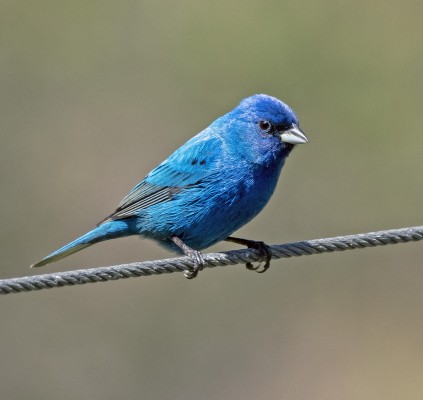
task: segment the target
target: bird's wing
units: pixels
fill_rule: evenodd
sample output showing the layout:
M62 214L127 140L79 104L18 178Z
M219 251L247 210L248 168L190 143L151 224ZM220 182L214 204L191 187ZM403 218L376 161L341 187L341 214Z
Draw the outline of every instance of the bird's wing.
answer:
M146 178L133 188L130 192L120 203L116 211L99 223L108 221L127 218L136 215L139 210L161 203L171 200L173 196L182 191L200 185L205 178L209 178L216 172L212 165L217 154L219 154L220 140L216 138L199 134L173 153L170 157L149 173Z
M122 219L130 217L136 214L140 210L156 204L168 201L173 197L173 195L181 191L183 189L176 187L164 187L148 183L144 180L133 189L121 202L115 212L99 223L101 224L107 221Z

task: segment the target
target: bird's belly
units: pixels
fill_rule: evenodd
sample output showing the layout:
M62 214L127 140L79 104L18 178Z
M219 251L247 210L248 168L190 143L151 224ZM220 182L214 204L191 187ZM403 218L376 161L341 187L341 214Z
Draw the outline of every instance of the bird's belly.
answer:
M189 246L198 250L204 249L226 238L253 218L263 209L273 193L276 182L261 181L249 185L244 182L238 184L228 185L221 190L212 192L205 190L189 190L182 192L169 202L163 203L148 210L147 214L140 223L141 235L157 240L159 244L175 251L179 250L170 239L173 235L179 237Z

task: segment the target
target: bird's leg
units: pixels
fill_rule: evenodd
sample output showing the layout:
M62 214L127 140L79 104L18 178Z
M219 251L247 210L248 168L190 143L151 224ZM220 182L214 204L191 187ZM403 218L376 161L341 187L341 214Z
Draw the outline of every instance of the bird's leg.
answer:
M265 263L262 269L260 271L261 261L258 266L254 267L251 262L246 262L246 268L249 270L255 271L259 273L263 273L267 271L270 266L270 262L272 258L272 252L269 246L263 242L233 237L229 237L224 240L230 242L231 242L246 246L253 249L257 250Z
M196 277L199 271L203 270L204 264L204 259L201 252L193 249L187 245L178 237L175 236L171 238L172 242L176 244L183 252L184 254L192 259L194 263L194 267L190 268L190 270L184 272L184 276L188 279L192 279Z

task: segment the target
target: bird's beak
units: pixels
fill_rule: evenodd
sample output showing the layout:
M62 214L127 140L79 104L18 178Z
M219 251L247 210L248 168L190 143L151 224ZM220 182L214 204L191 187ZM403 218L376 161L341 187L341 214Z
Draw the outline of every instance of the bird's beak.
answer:
M284 131L280 136L281 140L281 141L292 144L301 144L306 143L308 142L308 138L306 136L296 124L292 124L292 125L289 129Z

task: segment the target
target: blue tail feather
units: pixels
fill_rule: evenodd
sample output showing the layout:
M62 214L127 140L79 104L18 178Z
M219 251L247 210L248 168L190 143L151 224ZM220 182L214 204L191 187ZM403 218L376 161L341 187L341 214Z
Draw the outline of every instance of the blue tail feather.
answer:
M131 235L133 234L128 220L120 220L118 221L111 221L100 225L91 231L82 236L52 253L35 264L31 265L31 268L36 267L40 267L50 263L54 262L70 255L96 243L107 240Z

